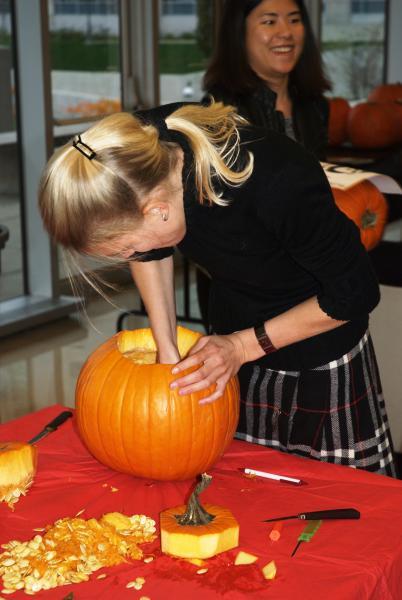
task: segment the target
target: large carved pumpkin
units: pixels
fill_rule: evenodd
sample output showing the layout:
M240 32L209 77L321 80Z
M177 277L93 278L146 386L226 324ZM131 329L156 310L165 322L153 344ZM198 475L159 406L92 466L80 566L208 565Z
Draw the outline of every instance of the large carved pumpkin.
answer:
M348 136L352 144L359 148L385 148L393 145L398 139L398 126L395 111L390 104L369 102L365 102L356 105L350 110L348 120Z
M329 99L329 131L328 129L329 143L332 146L336 146L340 145L346 141L347 137L348 117L350 109L350 106L347 100L341 97L334 97Z
M342 190L333 188L333 194L337 205L360 229L361 240L366 249L370 250L378 244L382 237L388 214L388 206L384 197L374 185L368 181L364 181L346 190Z
M191 478L211 468L221 456L233 438L239 416L239 388L237 378L232 378L227 385L223 396L213 403L200 405L199 400L208 395L212 390L180 396L177 390L171 390L168 385L176 377L171 374L172 365L156 364L156 348L150 328L131 331L123 331L110 338L89 356L80 373L76 389L76 415L79 432L90 452L102 463L116 470L139 476L161 480L181 480ZM200 334L178 326L178 346L183 358L199 338Z

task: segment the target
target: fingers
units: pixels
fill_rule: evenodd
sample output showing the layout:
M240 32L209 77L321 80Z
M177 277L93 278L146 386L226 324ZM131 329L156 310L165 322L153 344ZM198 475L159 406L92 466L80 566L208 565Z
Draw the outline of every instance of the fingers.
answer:
M218 379L223 374L217 369L212 369L204 363L197 369L188 374L173 381L170 385L170 389L180 388L179 393L180 395L184 395L200 391L209 387L212 385L216 384ZM199 365L199 359L195 364Z
M208 396L207 396L199 401L200 402L198 403L202 405L211 403L222 397L228 380L224 379L217 382L216 387L214 392Z
M172 374L176 374L186 370L189 368L202 364L207 358L206 354L201 353L204 347L208 344L209 338L206 336L197 341L197 342L191 349L187 357L175 365L175 366L172 370Z
M190 385L185 386L180 388L179 393L181 395L188 395L194 393L200 392L209 388L213 386L212 392L200 400L199 403L200 405L211 403L218 399L223 395L225 388L226 384L231 376L227 376L221 378L212 384L205 379L203 379Z
M213 388L208 395L200 400L200 404L206 404L214 401L222 396L226 385L229 380L238 370L241 364L236 352L236 347L228 336L205 336L199 340L185 359L176 364L172 370L172 374L177 374L191 368L198 367L190 373L176 379L169 385L171 389L179 388L179 395L186 395L201 392L213 386Z

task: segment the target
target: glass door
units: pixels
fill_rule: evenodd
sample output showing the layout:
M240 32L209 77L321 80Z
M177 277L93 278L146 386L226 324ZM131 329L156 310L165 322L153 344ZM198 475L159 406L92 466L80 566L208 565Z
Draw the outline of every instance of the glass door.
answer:
M121 96L120 31L120 0L48 0L48 10L51 80L54 143L55 147L62 145L75 134L85 130L92 122L108 114L122 110ZM66 277L63 260L59 260L59 277L63 281Z
M24 268L21 215L20 172L20 167L18 143L18 134L16 122L15 83L14 58L14 35L13 31L10 0L0 0L0 150L0 302L24 295Z

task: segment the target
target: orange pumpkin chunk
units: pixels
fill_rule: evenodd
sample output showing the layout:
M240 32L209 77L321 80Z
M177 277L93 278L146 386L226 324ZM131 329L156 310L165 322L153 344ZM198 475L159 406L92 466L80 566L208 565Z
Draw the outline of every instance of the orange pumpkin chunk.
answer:
M186 506L178 506L162 512L160 516L161 540L161 548L164 553L179 557L205 559L238 546L239 534L239 525L229 509L218 506L205 504L204 508L216 518L206 525L181 525L177 523L176 515L185 514Z
M0 442L0 502L6 502L10 508L14 509L14 505L19 499L21 495L25 495L32 484L34 476L36 472L37 458L37 451L36 447L26 443L20 442Z
M269 563L262 568L262 572L265 579L269 579L270 580L275 578L277 570L276 565L274 561L270 561Z
M235 559L234 565L240 565L251 564L257 561L258 557L252 554L243 551L239 551Z

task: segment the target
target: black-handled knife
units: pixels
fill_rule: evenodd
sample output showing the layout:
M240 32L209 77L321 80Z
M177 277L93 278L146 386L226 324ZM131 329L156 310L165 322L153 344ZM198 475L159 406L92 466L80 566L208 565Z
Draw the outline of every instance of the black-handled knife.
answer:
M68 419L74 415L71 411L63 411L54 419L46 425L42 431L28 441L29 444L33 444L37 442L49 434L53 432Z
M337 519L360 519L360 512L353 508L344 508L342 509L336 509L319 511L300 513L296 515L280 517L269 519L264 520L261 522L271 522L291 519L310 520Z

